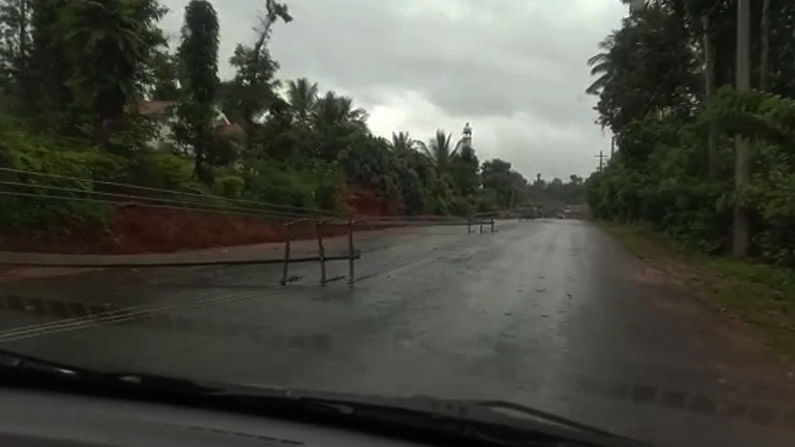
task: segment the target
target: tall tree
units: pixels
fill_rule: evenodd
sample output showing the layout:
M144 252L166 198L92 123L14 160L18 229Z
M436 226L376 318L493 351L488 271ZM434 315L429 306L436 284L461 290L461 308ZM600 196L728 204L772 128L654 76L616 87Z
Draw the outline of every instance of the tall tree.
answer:
M673 10L661 4L652 3L645 9L625 20L621 29L607 37L600 45L602 51L589 60L594 75L599 75L598 79L587 88L588 93L600 95L596 110L600 113L598 123L609 128L616 134L620 134L624 126L634 119L652 113L690 117L695 111L694 100L700 96L696 58L693 52L692 41L682 28L681 19Z
M72 77L72 68L67 58L64 37L58 23L59 11L67 4L69 0L33 0L32 32L33 46L31 75L35 84L32 105L38 117L34 122L40 127L53 129L68 134L77 134L79 130L79 123L72 93L67 81Z
M175 101L179 98L178 77L178 62L175 55L168 53L168 47L164 46L154 53L151 63L151 81L149 87L148 95L152 100Z
M795 97L795 58L795 7L795 2L780 0L770 1L770 6L768 18L769 22L768 33L770 46L768 51L769 59L766 71L766 90L790 97Z
M280 19L287 23L292 20L285 5L272 0L267 0L265 16L261 18L259 27L254 29L257 34L256 42L250 47L238 44L230 61L231 65L237 69L227 103L232 105L240 119L246 132L246 147L251 149L257 119L278 99L273 90L279 85L273 77L279 65L272 58L268 48L268 44L274 24Z
M482 168L481 167L483 187L495 191L498 203L501 207L506 208L512 207L519 202L518 196L527 186L527 180L520 174L512 169L512 164L500 159L492 159L494 160L484 162Z
M351 97L339 96L331 90L326 95L316 101L313 113L315 122L317 126L351 125L360 128L365 125L367 115L363 108L353 108L353 103Z
M437 168L441 172L446 172L452 158L459 150L462 146L460 142L453 147L451 142L452 138L452 134L447 134L443 129L438 129L435 135L427 144L420 142L418 143L423 151L433 160Z
M330 90L326 95L317 100L312 115L312 123L311 127L315 136L315 145L316 155L321 159L327 161L335 161L345 149L350 146L351 138L369 134L366 123L367 115L364 109L354 107L351 97L339 96Z
M185 10L185 22L182 29L182 41L177 53L180 63L180 78L182 94L177 110L179 120L175 132L179 139L193 150L194 160L194 175L205 181L211 179L207 164L212 146L212 122L216 115L214 103L219 85L218 69L219 28L217 15L211 3L205 0L191 0Z
M102 2L94 1L67 2L58 11L58 29L64 37L64 50L71 69L68 85L79 109L87 115L92 138L97 143L106 144L115 131L119 130L125 113L125 106L140 95L149 64L156 48L165 41L157 23L166 11L156 0L106 0Z
M611 62L611 51L615 45L616 31L615 31L597 45L602 51L588 59L587 63L591 68L591 76L597 76L597 79L590 84L586 89L586 93L599 96L606 86L612 75L612 71L616 64Z
M464 196L472 196L480 185L480 179L478 174L479 166L479 161L476 155L475 150L471 145L466 144L462 144L459 149L451 158L449 171L458 193Z
M5 90L6 94L14 97L17 107L30 106L32 99L32 86L30 72L31 59L33 50L32 33L33 4L32 0L1 0L0 5L0 91Z
M409 132L401 131L397 133L392 133L391 149L395 154L400 155L405 154L409 152L414 151L418 143L411 137Z

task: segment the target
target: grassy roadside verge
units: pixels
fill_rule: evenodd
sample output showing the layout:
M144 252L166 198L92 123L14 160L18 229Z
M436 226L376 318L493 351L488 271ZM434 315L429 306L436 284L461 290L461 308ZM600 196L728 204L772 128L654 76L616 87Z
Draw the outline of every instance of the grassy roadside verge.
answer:
M649 264L668 273L716 309L744 322L770 347L786 361L795 361L795 271L774 266L718 257L711 257L689 250L657 233L638 227L599 222L600 227L623 244L631 252Z

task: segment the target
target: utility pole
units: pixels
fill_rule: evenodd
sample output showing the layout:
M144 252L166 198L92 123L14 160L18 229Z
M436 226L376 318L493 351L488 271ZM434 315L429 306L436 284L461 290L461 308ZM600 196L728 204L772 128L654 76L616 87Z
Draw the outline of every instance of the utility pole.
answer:
M599 171L600 173L603 169L604 163L606 156L603 152L604 151L600 151L599 154L594 157L599 158Z
M768 75L770 70L769 66L770 46L770 0L763 0L762 7L762 14L760 27L761 39L760 73L759 78L759 89L765 92L768 88Z
M748 254L749 240L749 213L741 201L741 197L749 180L749 155L750 149L748 139L737 136L735 140L736 151L735 156L735 192L736 200L734 208L733 221L734 219L732 254L736 257L744 257ZM737 21L737 60L736 87L738 91L750 91L750 0L738 0Z
M705 84L705 103L713 98L715 90L715 52L712 44L711 27L711 22L708 15L704 14L702 17L704 64ZM717 126L714 122L710 122L708 130L707 145L707 171L710 178L714 179L718 177L717 134Z

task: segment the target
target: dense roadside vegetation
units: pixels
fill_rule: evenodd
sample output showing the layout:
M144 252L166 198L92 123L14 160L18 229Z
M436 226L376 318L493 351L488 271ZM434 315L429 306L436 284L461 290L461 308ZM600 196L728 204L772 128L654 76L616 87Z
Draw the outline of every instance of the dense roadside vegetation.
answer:
M267 49L272 32L293 20L285 4L268 0L264 11L250 11L261 16L249 42L240 42L229 62L235 71L232 79L218 79L219 23L211 1L192 0L185 9L180 41L170 48L158 23L167 11L155 0L0 0L0 167L86 179L120 182L219 196L320 210L345 212L350 198L359 194L378 204L379 211L401 214L463 214L512 208L529 202L577 203L584 194L584 180L573 175L567 183L557 179L548 183L538 178L532 185L505 160L480 161L471 142L441 130L426 141L415 139L406 131L396 131L390 140L374 135L367 126L367 111L356 107L352 99L330 91L324 92L308 79L278 80L278 64ZM104 204L0 195L0 227L51 226L53 221L101 220L110 210ZM57 193L78 195L97 186L92 182L37 177L1 169L2 191L42 194L52 190L20 187L17 183L57 185L75 191Z
M624 20L621 29L610 34L600 45L601 51L588 61L595 79L587 92L598 96L598 123L614 132L617 151L605 168L587 179L587 199L593 214L604 221L604 228L640 257L682 282L715 308L749 324L767 344L790 360L795 358L795 271L795 135L795 3L787 0L762 0L751 3L751 90L737 90L737 0L653 0ZM735 241L735 205L748 216L748 247L738 247ZM736 145L738 137L750 142L747 160L738 160ZM738 183L738 166L747 172ZM732 252L741 260L724 256Z
M605 169L588 179L588 201L595 216L625 223L642 223L690 247L712 254L728 253L732 249L733 209L736 203L749 217L750 246L738 253L781 266L795 267L795 101L795 3L785 0L751 1L751 91L736 91L737 0L654 0L625 19L621 28L607 36L600 46L601 51L589 60L595 80L587 91L598 96L598 122L616 135L617 152ZM749 173L736 187L735 140L741 136L751 142L748 161L739 160L740 167Z
M768 264L754 263L727 257L709 256L694 248L689 248L642 225L629 226L610 222L600 222L601 228L621 242L627 249L653 267L673 278L719 312L749 325L757 336L783 359L792 362L795 358L795 339L791 336L795 330L795 283L790 270Z

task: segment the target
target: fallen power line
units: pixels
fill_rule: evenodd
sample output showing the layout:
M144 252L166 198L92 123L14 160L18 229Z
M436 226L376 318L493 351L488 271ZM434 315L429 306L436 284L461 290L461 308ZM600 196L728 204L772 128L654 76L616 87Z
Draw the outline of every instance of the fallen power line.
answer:
M75 181L131 189L190 197L205 200L218 200L227 202L253 205L257 205L263 208L271 208L287 210L310 212L315 212L319 214L334 215L341 215L339 214L316 208L279 204L263 201L229 198L215 195L194 193L169 189L151 187L120 182L106 181L54 174L18 169L14 168L0 167L0 172L6 172L10 173L55 179Z
M0 265L7 265L25 267L94 268L156 268L179 267L214 266L225 265L249 265L272 264L283 264L285 259L262 259L228 260L186 261L97 261L84 260L66 261L27 261L22 258L15 259L11 258L0 258ZM336 256L314 257L304 257L290 258L288 263L304 263L326 261L348 260L352 257L348 255L340 255ZM355 252L352 259L360 259L361 253ZM89 255L75 255L79 256L91 256Z
M298 214L260 211L246 211L227 208L213 208L197 206L182 206L165 204L149 203L132 203L128 201L105 199L93 197L79 197L51 194L28 193L24 192L0 190L0 196L22 197L31 198L52 200L81 202L111 205L132 206L138 206L146 208L152 208L178 210L196 212L223 214L232 214L267 217L280 219L289 218L306 217Z
M34 189L44 189L57 192L82 194L90 196L97 196L115 199L124 199L111 201L120 204L129 204L129 201L137 201L144 207L151 202L156 202L157 204L176 205L180 205L180 208L200 209L224 211L236 211L270 216L299 217L308 215L298 213L283 211L273 211L247 207L239 207L220 204L206 203L198 203L180 200L115 193L88 190L59 186L46 185L7 181L0 180L0 185ZM49 194L35 194L44 198L53 198L57 197L66 200L77 197L73 196ZM7 192L15 193L19 191L6 191L0 190L0 193ZM95 197L79 197L85 199L91 199ZM316 215L322 217L327 215Z

